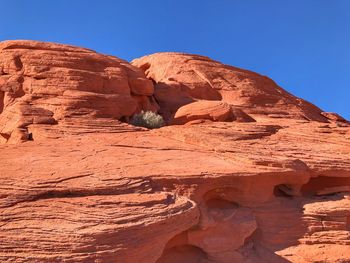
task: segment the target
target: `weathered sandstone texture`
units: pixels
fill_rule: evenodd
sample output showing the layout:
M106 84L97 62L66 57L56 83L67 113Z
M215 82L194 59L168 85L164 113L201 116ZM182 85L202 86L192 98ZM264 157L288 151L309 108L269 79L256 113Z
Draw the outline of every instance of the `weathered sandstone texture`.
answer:
M0 43L0 135L2 139L11 142L15 142L19 140L26 140L28 136L36 126L55 125L57 132L64 132L68 129L60 127L72 124L75 126L88 123L98 129L117 126L118 120L129 117L139 110L157 110L158 106L150 96L154 93L154 87L151 80L146 79L142 71L123 60L110 56L102 55L87 49L58 44L27 41L6 41ZM91 124L91 120L99 122L95 125Z
M145 263L310 263L350 263L350 123L337 114L323 112L315 106L286 92L268 78L249 71L221 64L205 57L176 53L160 53L134 60L131 64L115 57L102 55L90 50L64 45L31 41L7 41L0 44L0 262L68 262ZM142 110L156 110L165 117L168 126L155 130L139 128L127 124L129 117Z
M321 110L315 106L304 100L295 97L281 88L272 80L266 77L253 72L222 64L202 56L177 53L159 53L132 60L132 64L139 67L145 71L147 77L155 82L155 96L158 102L161 107L160 112L167 118L171 118L181 106L200 100L224 101L229 104L234 108L242 109L249 114L263 114L273 118L285 118L302 119L322 122L326 121L327 117L320 114Z

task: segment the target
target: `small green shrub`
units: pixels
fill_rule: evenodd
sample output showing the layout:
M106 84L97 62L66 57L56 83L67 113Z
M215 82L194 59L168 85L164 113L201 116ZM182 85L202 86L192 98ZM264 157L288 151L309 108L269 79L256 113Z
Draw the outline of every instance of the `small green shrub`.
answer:
M135 126L139 126L151 129L158 128L159 128L165 125L165 123L163 117L160 115L151 111L145 111L147 112L141 111L141 113L137 114L134 115L129 123Z

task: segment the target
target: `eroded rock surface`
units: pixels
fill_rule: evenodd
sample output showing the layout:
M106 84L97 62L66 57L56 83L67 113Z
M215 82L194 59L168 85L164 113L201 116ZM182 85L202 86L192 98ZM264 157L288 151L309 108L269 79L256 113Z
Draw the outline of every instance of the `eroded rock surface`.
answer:
M316 107L287 93L270 80L255 73L220 64L204 57L173 53L156 54L133 61L133 67L126 62L110 56L101 55L89 50L64 45L24 41L12 41L0 43L0 90L0 126L3 142L0 146L0 262L58 262L185 263L343 262L350 262L350 128L348 122L336 114L323 112ZM155 130L139 129L119 121L146 107L164 114L170 124L180 118L181 122ZM27 133L32 133L32 138L28 141Z
M137 111L152 109L157 107L156 103L149 97L153 94L154 88L152 82L146 78L141 70L118 58L99 54L91 50L66 45L31 41L6 41L0 43L0 136L5 140L16 142L20 140L26 140L32 131L31 127L47 125L55 126L56 131L67 132L66 123L77 125L99 121L95 128L102 126L112 129L118 125L118 120L129 117Z
M202 100L188 104L179 108L175 115L173 119L172 124L184 124L191 121L198 120L204 120L219 121L223 122L228 121L233 121L235 118L231 106L226 103L219 101L206 101Z
M262 114L277 118L288 118L314 120L323 122L326 121L326 117L322 115L320 109L304 100L296 97L282 89L272 80L266 77L253 72L226 65L203 56L194 55L179 53L158 53L133 60L132 64L139 67L145 71L146 76L155 82L155 96L161 108L162 113L167 119L173 117L178 109L182 106L194 101L203 100L223 101L231 105L239 107L247 113Z

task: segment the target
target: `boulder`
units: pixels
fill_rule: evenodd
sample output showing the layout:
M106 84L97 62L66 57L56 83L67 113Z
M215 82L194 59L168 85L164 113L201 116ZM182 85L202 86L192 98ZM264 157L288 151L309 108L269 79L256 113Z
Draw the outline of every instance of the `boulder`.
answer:
M200 120L223 121L221 122L230 121L234 121L234 116L231 107L226 103L219 101L208 101L200 100L202 101L197 101L183 106L179 108L175 114L172 124L184 124L191 121L196 120Z

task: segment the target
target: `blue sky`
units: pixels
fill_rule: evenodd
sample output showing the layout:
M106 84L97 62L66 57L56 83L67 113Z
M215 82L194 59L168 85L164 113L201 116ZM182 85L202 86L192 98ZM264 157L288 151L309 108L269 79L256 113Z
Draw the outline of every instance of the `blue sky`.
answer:
M86 47L129 60L148 54L163 51L179 51L204 55L228 64L252 70L272 78L281 86L292 93L310 101L326 111L334 111L350 119L350 39L350 0L184 0L109 0L63 0L57 1L35 0L0 0L1 11L0 40L15 39L31 39L72 44Z

